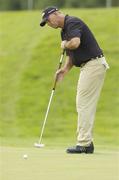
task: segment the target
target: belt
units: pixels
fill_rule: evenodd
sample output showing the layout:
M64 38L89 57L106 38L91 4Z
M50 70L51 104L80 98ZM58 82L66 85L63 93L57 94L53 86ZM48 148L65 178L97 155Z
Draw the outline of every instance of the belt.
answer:
M91 60L98 59L104 57L104 55L102 53L101 55L91 58L89 61Z
M90 59L89 59L85 62L80 65L80 67L83 67L87 62L97 59L104 57L104 55L102 54L100 55L99 55Z

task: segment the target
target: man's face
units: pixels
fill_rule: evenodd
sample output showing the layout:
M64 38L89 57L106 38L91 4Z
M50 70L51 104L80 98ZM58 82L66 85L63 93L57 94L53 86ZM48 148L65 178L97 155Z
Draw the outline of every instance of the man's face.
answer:
M58 17L56 13L51 13L53 14L50 14L47 21L47 25L53 28L57 29L59 27L58 24Z

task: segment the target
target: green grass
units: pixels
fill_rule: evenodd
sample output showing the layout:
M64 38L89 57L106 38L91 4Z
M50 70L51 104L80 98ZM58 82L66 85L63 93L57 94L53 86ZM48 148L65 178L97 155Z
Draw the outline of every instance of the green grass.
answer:
M118 180L119 176L118 168L119 164L119 153L117 153L114 149L110 150L106 149L105 150L100 147L97 148L97 150L94 155L83 155L85 154L77 155L70 155L65 153L64 149L60 148L59 147L54 149L49 147L43 148L45 149L25 148L20 148L2 147L0 150L0 154L2 155L0 163L0 168L1 166L2 171L0 171L0 176L2 180L31 180L35 179L50 180L67 180L65 179L72 180L77 180L81 179L86 180L89 178L93 180ZM28 155L28 159L27 160L23 159L23 158L24 153Z
M40 13L37 11L23 12L8 12L0 13L0 40L2 45L0 51L0 130L0 136L5 138L4 144L12 144L12 138L31 138L36 137L39 133L39 127L41 127L51 90L55 71L59 62L60 52L60 31L47 28L39 28ZM119 34L119 26L117 22L119 8L114 8L112 9L93 9L88 10L74 9L66 9L62 11L72 15L80 17L90 26L103 50L109 63L111 68L107 73L105 83L98 106L95 124L94 135L96 143L103 144L109 144L118 145L119 143L119 121L119 54L118 52L119 42L118 38ZM58 85L56 92L56 96L54 97L48 119L47 126L45 130L45 138L49 138L52 142L55 136L62 139L66 138L75 140L75 136L77 116L75 106L76 85L78 80L79 72L79 68L73 68L72 70L62 83Z

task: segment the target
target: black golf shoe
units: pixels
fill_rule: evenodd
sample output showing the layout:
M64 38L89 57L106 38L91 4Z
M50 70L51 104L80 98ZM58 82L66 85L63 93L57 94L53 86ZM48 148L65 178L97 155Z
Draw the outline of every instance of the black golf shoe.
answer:
M92 154L94 151L94 146L92 141L91 144L88 146L80 146L78 145L74 147L69 148L65 151L68 153L75 154L79 154L77 153L82 154L80 153Z

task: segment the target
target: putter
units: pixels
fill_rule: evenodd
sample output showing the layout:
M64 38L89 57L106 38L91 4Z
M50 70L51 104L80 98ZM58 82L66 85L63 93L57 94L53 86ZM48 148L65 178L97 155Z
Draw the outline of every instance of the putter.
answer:
M52 99L55 91L57 82L57 78L56 77L54 83L51 94L47 108L47 109L43 123L40 136L39 139L39 141L35 143L34 144L35 147L37 148L41 148L45 146L45 145L41 143L43 135L44 130L46 123L49 111ZM63 52L61 54L60 60L58 68L58 70L61 68L64 57L65 51L64 49Z

